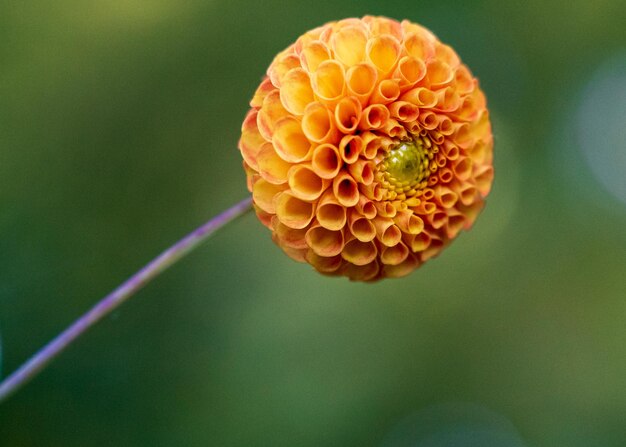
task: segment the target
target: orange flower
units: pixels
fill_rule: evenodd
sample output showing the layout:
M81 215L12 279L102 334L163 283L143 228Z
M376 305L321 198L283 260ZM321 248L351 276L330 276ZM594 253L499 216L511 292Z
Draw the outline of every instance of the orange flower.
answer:
M492 154L493 140L485 97L476 80L451 47L440 42L429 30L410 22L370 16L330 23L303 34L295 43L277 55L251 101L251 108L243 123L240 144L249 186L259 220L272 231L274 240L291 258L309 263L321 273L366 281L405 275L442 250L463 229L469 229L483 205L493 179Z

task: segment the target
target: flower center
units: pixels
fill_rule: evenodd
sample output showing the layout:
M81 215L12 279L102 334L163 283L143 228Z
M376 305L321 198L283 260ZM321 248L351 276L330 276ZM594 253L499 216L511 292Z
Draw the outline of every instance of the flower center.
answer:
M426 187L427 180L430 173L429 166L430 161L433 157L432 145L430 141L427 137L418 137L417 139L401 142L387 153L378 166L377 178L388 190L397 193L415 193L416 190Z

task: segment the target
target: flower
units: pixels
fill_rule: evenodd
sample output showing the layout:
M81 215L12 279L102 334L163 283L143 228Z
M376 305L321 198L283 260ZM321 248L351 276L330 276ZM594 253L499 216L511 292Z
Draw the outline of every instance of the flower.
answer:
M309 263L321 273L366 281L406 275L440 252L462 230L471 228L489 192L493 177L492 157L493 139L485 97L478 83L451 47L441 43L428 29L408 21L398 22L389 18L367 16L362 19L349 19L333 22L307 32L274 59L250 103L251 107L244 121L239 146L255 208L260 221L272 231L274 241L293 259Z

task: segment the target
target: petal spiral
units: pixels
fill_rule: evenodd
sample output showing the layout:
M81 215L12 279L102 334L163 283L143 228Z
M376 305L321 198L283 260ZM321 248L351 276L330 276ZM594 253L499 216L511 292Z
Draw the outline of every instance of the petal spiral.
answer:
M406 275L440 252L464 229L469 230L481 210L493 179L492 153L493 140L486 100L476 80L451 47L440 42L431 31L415 23L368 16L329 23L306 33L275 58L250 103L251 108L243 123L239 147L258 218L272 233L273 240L293 259L311 264L320 274L348 276L352 280L370 281Z

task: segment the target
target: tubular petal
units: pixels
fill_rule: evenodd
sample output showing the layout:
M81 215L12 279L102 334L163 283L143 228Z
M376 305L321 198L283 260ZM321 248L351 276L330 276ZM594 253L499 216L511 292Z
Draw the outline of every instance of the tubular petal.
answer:
M359 214L370 220L374 218L377 214L376 206L372 201L363 195L361 195L357 204L356 205L356 209Z
M346 276L350 279L354 281L370 281L376 278L379 273L380 269L379 265L377 261L373 261L367 265L361 266L357 266L351 263L345 263L341 271L342 274Z
M399 86L402 91L408 90L415 86L418 82L422 80L426 74L426 64L420 59L410 56L401 57L395 72L395 77L399 78Z
M283 118L289 116L289 112L284 108L280 99L280 93L278 90L274 90L267 95L266 95L263 101L262 106L258 113L257 120L257 124L259 132L266 141L271 141L275 126L278 121Z
M252 193L255 204L261 209L267 213L272 214L276 214L275 200L279 193L284 190L284 186L272 184L262 179L258 179L253 185Z
M375 130L380 128L384 126L389 119L390 113L388 109L384 106L380 104L372 104L363 110L359 127L362 130Z
M345 88L344 69L337 61L329 60L321 63L314 74L312 82L313 91L316 97L324 103L334 105L340 100L344 93Z
M250 107L256 108L260 107L263 103L265 96L277 88L272 84L270 79L267 76L261 83L257 89L250 103Z
M438 204L445 209L449 209L455 205L458 199L458 195L447 187L443 186L440 186L435 189L435 198Z
M358 185L350 175L344 171L339 173L333 180L333 191L336 198L343 206L350 207L356 205L359 200L359 194Z
M385 246L393 246L400 242L402 234L399 228L394 224L393 220L389 218L385 218L377 216L373 221L376 231L378 240Z
M311 163L314 170L320 178L329 179L334 178L339 172L343 163L338 148L331 144L324 144L315 148L312 155Z
M336 58L345 65L349 67L359 63L364 60L365 52L365 47L367 43L367 36L363 29L355 26L349 26L342 28L333 35L331 39L333 50Z
M375 244L371 241L367 242L363 242L358 239L354 239L346 243L342 251L341 256L347 261L355 265L360 266L368 264L374 260L378 253Z
M283 184L287 182L289 169L290 169L292 165L282 159L277 155L273 145L270 143L264 143L261 148L258 155L258 167L260 175L269 183L278 184Z
M419 114L419 108L414 104L409 102L403 101L397 101L389 105L389 108L391 116L396 119L403 122L408 122L415 121Z
M418 33L414 32L405 37L404 44L406 51L410 56L423 61L430 60L434 55L435 51L433 43L429 39L425 39L421 36Z
M400 46L397 40L393 37L389 35L380 35L380 36L368 39L366 52L368 60L372 63L381 74L386 75L394 69L400 54Z
M271 80L272 84L276 87L281 87L283 83L289 83L289 80L285 79L287 73L291 70L295 68L299 67L299 61L296 55L290 54L283 54L278 55L268 72L268 74Z
M360 102L355 97L349 96L350 97L345 97L340 100L335 109L335 122L338 130L344 134L352 134L358 127L362 111L362 107Z
M400 82L396 79L385 79L380 82L376 87L371 98L370 102L374 104L387 104L392 102L396 100L400 95Z
M440 60L433 60L428 62L427 67L427 81L431 88L436 87L441 87L451 83L454 77L454 73L448 64Z
M414 235L421 233L424 227L424 223L422 219L414 214L413 211L404 211L398 212L394 218L394 221L402 231L402 232L407 234Z
M294 115L302 115L306 106L314 99L309 76L302 68L294 68L285 74L284 85L280 90L280 99L285 109Z
M306 259L315 269L321 273L330 274L336 272L341 266L343 261L341 256L337 255L332 257L326 257L317 255L313 250L309 250L306 255Z
M294 229L282 224L276 216L273 216L271 224L276 236L284 246L299 250L308 248L305 239L306 230L302 229Z
M317 102L312 102L305 109L302 121L302 129L304 134L311 142L318 143L334 143L338 134L336 130L332 114L325 106Z
M390 247L385 247L382 251L381 256L381 260L383 264L390 265L397 265L403 262L407 258L409 254L409 250L407 246L400 241L397 245Z
M363 149L363 142L360 136L356 135L345 135L341 140L339 144L339 152L343 161L349 165L357 161Z
M300 54L300 59L303 67L310 73L314 72L321 63L331 58L329 49L327 47L322 41L312 41L304 46Z
M282 192L276 201L275 212L280 222L290 228L297 229L303 229L310 223L314 215L314 206L313 204L299 199L290 193L288 192Z
M316 212L316 218L321 226L327 229L335 231L341 230L346 225L347 217L346 208L338 202L332 191L327 191L320 200Z
M320 226L313 226L306 232L305 240L314 253L319 256L330 257L335 256L340 254L344 245L344 240L342 231L335 231L329 230Z
M399 278L407 275L417 268L419 264L417 260L414 256L410 255L404 260L400 263L396 265L384 265L384 271L387 277L394 278Z
M435 93L428 89L423 87L417 87L410 90L400 96L401 100L410 102L421 108L425 108L426 109L431 108L437 104L437 98Z
M370 185L374 180L373 162L360 159L349 165L348 168L350 174L358 183L366 185Z
M292 163L297 163L305 160L311 151L311 145L302 130L299 122L292 117L287 117L280 120L276 125L275 131L273 135L273 143L277 153L283 160Z
M251 110L246 117L242 126L242 133L239 145L244 160L253 170L258 170L257 156L262 146L266 141L260 133L256 124L258 112Z
M376 86L377 78L377 71L371 64L359 64L351 67L346 74L346 84L349 94L358 99L361 104L367 104L368 101Z
M313 169L305 165L296 165L289 170L288 177L289 186L294 196L305 201L313 201L319 197L324 191L328 185L328 181L321 178L315 173Z

